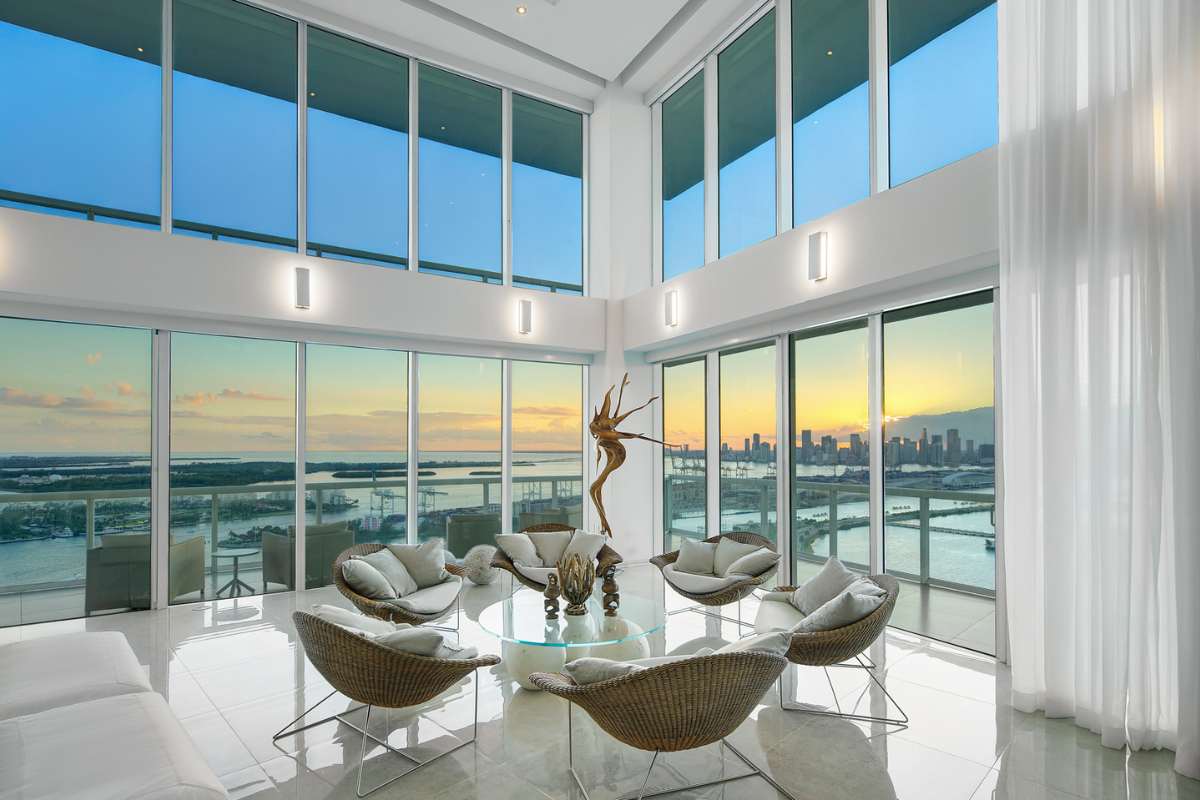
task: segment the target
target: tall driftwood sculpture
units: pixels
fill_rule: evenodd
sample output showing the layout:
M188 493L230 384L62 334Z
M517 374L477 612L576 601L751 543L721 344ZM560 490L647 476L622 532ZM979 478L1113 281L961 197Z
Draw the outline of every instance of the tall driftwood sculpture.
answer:
M601 407L597 409L588 428L597 445L597 467L602 453L606 459L605 466L590 487L590 495L599 515L603 533L611 539L612 533L605 511L602 495L603 484L610 475L623 464L626 458L626 451L622 439L639 439L658 444L665 443L642 434L624 432L616 429L628 416L652 404L658 397L652 397L645 403L623 414L620 410L624 389L629 383L628 372L623 377L615 409L611 409L611 393L615 386L608 388Z

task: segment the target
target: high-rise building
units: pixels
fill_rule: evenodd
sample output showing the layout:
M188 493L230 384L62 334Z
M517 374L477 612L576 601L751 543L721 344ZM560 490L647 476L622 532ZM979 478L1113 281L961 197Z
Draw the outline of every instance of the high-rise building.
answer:
M947 429L946 440L946 462L949 466L956 467L960 464L962 459L961 442L958 429L954 428Z
M801 435L800 462L804 464L812 464L813 443L812 432L810 429L803 429Z

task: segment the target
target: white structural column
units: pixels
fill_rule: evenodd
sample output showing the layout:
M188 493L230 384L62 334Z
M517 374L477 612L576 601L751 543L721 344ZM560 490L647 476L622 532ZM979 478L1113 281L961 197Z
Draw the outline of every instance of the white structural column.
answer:
M502 368L501 397L502 401L501 418L501 438L502 452L500 507L501 530L505 533L512 533L513 488L512 480L512 362L509 358L501 361Z
M302 255L307 252L307 103L308 99L307 78L307 24L299 21L297 28L297 131L296 141L297 211L296 227L298 252ZM297 565L301 563L298 558Z
M884 570L883 516L884 466L884 440L882 345L882 315L874 314L869 317L868 330L869 470L869 565L871 574L882 574Z
M306 488L306 432L307 406L306 345L303 341L296 344L295 433L295 457L294 528L295 532L294 551L294 588L298 590L306 588ZM266 593L267 589L264 573L263 593Z
M501 144L502 166L502 283L507 286L513 284L513 261L512 172L513 116L512 111L512 93L510 89L501 89L502 140Z
M418 210L419 182L419 78L420 64L414 59L409 59L409 138L408 142L409 162L408 193L408 270L419 271L419 214ZM410 376L415 367L415 360L410 366ZM413 396L410 392L410 408L413 408ZM414 474L414 470L410 469L410 475ZM410 495L410 509L412 499Z
M871 126L870 133L870 163L871 193L875 194L887 190L890 183L888 74L888 33L887 0L869 0L869 99Z
M407 438L408 442L406 492L406 529L408 544L418 544L418 514L419 428L419 383L418 378L419 354L410 351L408 369Z
M151 351L151 482L152 580L152 605L156 608L165 608L169 603L170 480L169 467L170 445L170 361L171 335L169 331L157 330L152 332Z
M715 52L707 57L704 64L704 240L705 263L710 263L719 259L719 159L717 135L718 119L718 72L717 68L718 58Z
M776 111L777 121L776 134L777 196L776 200L777 220L777 235L791 229L793 220L793 203L792 128L791 35L791 0L780 0L776 4L776 74Z
M706 516L706 536L713 536L720 532L720 449L720 418L719 353L711 352L706 355L706 402L705 406L706 428L705 438L706 444L706 483L707 493Z
M161 77L161 113L160 220L161 230L165 233L171 233L173 224L172 195L173 105L173 0L162 0Z

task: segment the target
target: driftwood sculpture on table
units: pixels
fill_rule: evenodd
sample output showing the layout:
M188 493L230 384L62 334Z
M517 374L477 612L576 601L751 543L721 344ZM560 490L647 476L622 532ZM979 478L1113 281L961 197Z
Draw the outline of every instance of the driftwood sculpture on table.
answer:
M628 372L623 377L615 409L611 409L611 393L615 386L609 388L604 397L601 407L597 409L588 428L597 445L597 466L603 453L606 459L605 466L590 487L590 496L599 516L603 533L611 539L612 533L603 502L602 491L605 480L623 464L626 458L626 450L621 440L639 439L658 444L665 444L661 441L641 434L618 431L617 426L633 413L648 406L656 400L657 396L652 397L645 403L623 414L620 410L624 389L629 383Z

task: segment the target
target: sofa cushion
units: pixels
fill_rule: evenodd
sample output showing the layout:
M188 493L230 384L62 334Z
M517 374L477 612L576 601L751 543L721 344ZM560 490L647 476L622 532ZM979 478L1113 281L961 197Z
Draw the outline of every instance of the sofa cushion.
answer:
M599 552L606 545L606 535L599 533L594 533L578 530L573 535L561 558L566 559L569 555L577 554L581 555L585 561L595 561Z
M778 630L791 630L804 619L804 615L789 602L778 602L765 600L759 604L755 620L755 630L758 634Z
M111 632L78 632L14 642L0 647L0 719L6 719L80 702L111 696L152 691L147 676L122 633Z
M876 593L861 584L868 583L874 586L872 581L856 581L853 585L809 614L792 629L796 633L834 630L855 623L871 614L883 603L886 593Z
M398 596L395 590L385 576L371 564L361 559L351 558L342 562L342 576L351 589L360 595L370 599L382 601L394 599Z
M557 572L556 568L552 566L537 567L533 566L528 566L515 562L514 566L521 575L529 579L544 585L548 583L549 575Z
M714 574L716 543L711 543L686 539L680 544L679 555L673 565L675 570L689 573L710 575Z
M711 655L714 651L709 648L703 648L697 652L688 654L645 658L628 661L619 661L595 657L583 657L570 662L564 668L564 672L568 675L579 685L587 685L624 676L639 671L696 657Z
M527 534L534 545L537 553L543 565L554 566L558 563L573 538L574 531L553 531L549 532L531 532Z
M837 557L830 557L817 574L796 589L793 596L793 604L802 612L807 615L838 595L860 576L846 569Z
M370 636L377 636L393 632L397 628L396 624L389 621L368 616L352 610L330 605L314 605L310 610L311 614L323 620L355 632Z
M29 800L55 798L87 798L91 800L211 800L229 797L161 696L151 691L87 701L0 722L0 797Z
M387 546L404 565L419 588L424 589L442 584L449 574L445 569L446 555L442 539L432 539L418 545L392 544Z
M434 656L443 645L443 635L435 629L401 624L397 626L396 630L374 638L375 642L388 648L422 656Z
M738 558L720 574L741 574L753 576L757 576L767 571L779 561L780 554L765 547L760 547Z
M692 594L711 594L746 579L749 576L733 574L722 577L711 575L694 574L678 570L673 564L667 564L663 569L664 578L674 586L683 591Z
M529 535L524 533L513 533L495 535L495 542L514 564L521 564L533 567L539 567L544 566Z
M729 572L732 564L742 557L750 554L760 549L760 545L746 544L742 543L728 537L723 536L717 544L714 556L714 564L712 572L718 575L724 575Z
M418 590L418 586L403 563L393 552L385 547L373 553L353 556L353 559L366 562L380 572L392 588L396 596L403 597Z
M462 580L459 576L449 575L443 582L436 585L423 588L405 597L386 601L388 604L404 610L423 615L436 614L447 610L454 605L461 588Z

